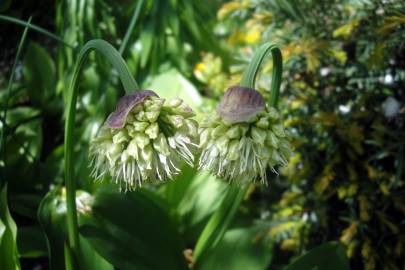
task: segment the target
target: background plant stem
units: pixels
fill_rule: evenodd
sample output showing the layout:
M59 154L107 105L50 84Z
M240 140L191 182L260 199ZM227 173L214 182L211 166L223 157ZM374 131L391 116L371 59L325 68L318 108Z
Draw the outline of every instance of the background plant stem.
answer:
M27 22L24 21L16 18L4 15L0 15L0 20L10 22L15 24L20 25L38 32L55 40L61 43L70 48L75 50L77 48L73 45L68 43L61 38L54 34L38 26L31 24L30 25L30 20Z
M139 16L140 11L143 5L144 0L140 0L137 5L131 18L131 20L126 32L123 40L121 45L119 49L119 52L122 56L126 48L130 37L132 33L135 26L137 20Z

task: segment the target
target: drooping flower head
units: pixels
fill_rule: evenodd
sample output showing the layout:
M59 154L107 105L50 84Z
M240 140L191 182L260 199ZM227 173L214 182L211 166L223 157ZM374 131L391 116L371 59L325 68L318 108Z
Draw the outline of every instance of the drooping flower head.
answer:
M127 190L131 190L147 181L164 181L171 178L178 173L183 161L191 165L194 160L193 149L196 145L197 132L198 128L197 122L192 119L195 113L180 98L167 102L148 89L122 97L119 101L116 110L110 114L97 136L91 141L90 152L93 167L92 176L98 180L109 173L113 179Z
M275 108L271 107L267 107L263 98L260 93L253 89L239 86L233 86L227 90L217 108L217 115L214 117L210 115L204 119L199 128L201 153L199 164L200 169L211 171L214 174L230 182L243 183L249 181L255 181L259 178L263 184L266 180L266 172L268 168L274 171L276 166L286 164L291 154L291 148L279 114Z

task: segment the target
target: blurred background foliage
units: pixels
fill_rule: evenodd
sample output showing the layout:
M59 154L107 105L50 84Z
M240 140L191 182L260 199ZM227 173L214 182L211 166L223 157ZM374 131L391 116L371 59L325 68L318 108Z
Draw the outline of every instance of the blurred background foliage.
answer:
M0 24L0 65L1 143L0 269L17 269L19 255L22 269L63 269L64 229L66 211L63 182L63 117L64 97L79 48L90 39L103 38L118 48L141 86L154 90L167 99L179 95L198 111L208 113L228 87L239 82L242 72L258 45L266 41L278 43L283 51L284 69L280 106L285 124L292 134L295 154L278 175L270 174L269 186L252 186L231 229L197 269L282 269L298 256L325 242L336 241L313 250L314 254L297 260L287 269L332 269L313 259L338 254L337 258L348 256L352 269L404 269L405 245L404 132L405 38L405 3L400 0L346 0L342 1L288 0L189 1L185 0L153 1L67 0L54 2L49 0L0 2L0 14L26 20L32 15L32 23L57 35L71 47L30 29L8 94L7 87L23 27L2 20ZM75 145L75 176L81 190L78 196L83 251L88 259L82 263L91 269L187 269L182 251L193 247L208 218L218 206L227 187L220 180L186 167L177 179L165 185L125 194L118 194L115 187L102 187L106 183L94 182L89 176L87 145L123 93L115 72L104 59L93 53L81 77ZM257 86L264 96L269 96L271 61L267 61ZM126 44L124 37L132 19L137 19ZM345 260L336 259L335 269L345 269Z

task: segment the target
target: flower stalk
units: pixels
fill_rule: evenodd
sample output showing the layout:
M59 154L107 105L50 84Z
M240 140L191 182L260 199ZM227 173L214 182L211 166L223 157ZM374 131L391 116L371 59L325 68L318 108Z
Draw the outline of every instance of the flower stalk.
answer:
M230 123L257 121L253 118L262 113L263 115L264 105L255 93L249 93L250 89L254 89L256 78L262 63L266 55L271 52L273 60L272 80L269 104L271 107L265 112L268 113L276 108L280 89L282 73L282 57L280 49L275 44L266 43L257 50L242 77L239 88L241 88L236 90L232 89L228 90L224 97L226 100L221 102L217 110L225 122L224 126ZM231 160L235 157L229 155L231 147L228 150L227 158L220 162L218 166L212 166L215 161L206 157L207 153L202 153L202 161L200 158L200 167L216 171L218 176L230 181L230 186L224 199L216 212L211 217L200 236L195 247L193 256L196 264L211 250L219 243L233 219L249 187L248 183L255 179L247 179L255 176L253 172L236 176L235 171L229 166L222 166L227 160ZM260 139L261 129L256 132L251 132L250 136L257 137L256 141ZM228 138L234 136L233 128L238 125L234 125L227 131ZM219 130L221 125L217 125L211 132L211 136L215 137L216 130ZM231 97L235 91L244 93L239 95L239 99ZM265 127L265 121L258 120L255 125ZM211 149L222 148L218 144ZM215 151L210 151L210 155L216 155ZM235 175L238 179L236 181L232 179ZM248 95L247 99L244 95ZM239 102L244 104L237 104Z
M135 80L131 74L125 62L117 50L106 41L98 39L87 42L79 52L78 59L75 65L71 82L67 94L67 99L65 109L65 134L64 155L65 165L64 163L67 207L67 220L68 242L66 251L73 253L67 255L67 260L70 265L77 265L80 253L77 212L76 209L76 181L73 174L74 170L73 165L73 135L75 120L77 96L78 94L78 79L82 68L90 52L94 50L100 53L109 60L113 67L118 71L119 77L127 94L129 94L139 88Z

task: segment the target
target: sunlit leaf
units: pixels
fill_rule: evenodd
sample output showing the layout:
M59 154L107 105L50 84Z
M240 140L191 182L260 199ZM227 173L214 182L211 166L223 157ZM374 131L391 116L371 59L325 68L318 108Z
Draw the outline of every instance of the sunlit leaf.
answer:
M265 239L263 233L255 227L249 228L240 228L229 230L224 236L216 248L215 248L209 253L207 255L196 268L198 270L220 270L224 269L241 270L263 270L267 268L272 258L272 245L270 241Z
M151 79L147 84L146 88L153 90L161 97L170 100L178 97L182 99L190 106L194 109L198 109L202 103L201 97L194 85L175 69L172 69Z

